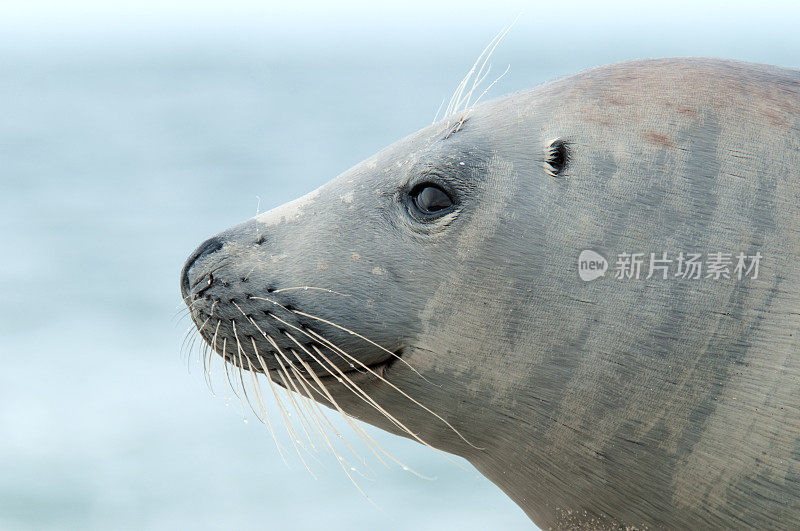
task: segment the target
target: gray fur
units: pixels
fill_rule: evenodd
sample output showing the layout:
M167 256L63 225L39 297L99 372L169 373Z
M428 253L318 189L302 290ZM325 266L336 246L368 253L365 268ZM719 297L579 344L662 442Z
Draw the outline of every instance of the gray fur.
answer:
M222 247L187 263L182 291L190 304L214 267L213 281L193 304L193 318L201 326L216 298L215 318L233 356L231 320L267 354L272 348L230 302L231 298L283 347L292 346L264 310L316 330L370 366L390 360L390 355L353 335L247 295L267 298L352 329L401 355L423 378L399 361L383 368L386 378L451 423L474 447L443 423L376 378L358 374L359 383L379 403L434 447L463 456L514 499L540 527L795 528L800 520L800 71L718 60L668 59L629 62L591 70L476 106L458 131L450 134L453 121L435 124L389 147L330 182L301 202L263 215L217 235ZM619 252L760 252L763 256L758 279L645 279L581 281L577 273L576 258L582 249L596 249L610 259ZM456 214L425 227L412 221L402 203L404 189L428 175L437 175L457 188L463 199ZM401 431L341 386L328 385L350 414L401 436ZM563 173L552 178L544 167L544 152L552 139L565 140L571 157ZM340 292L306 291L266 292L293 286L315 286Z

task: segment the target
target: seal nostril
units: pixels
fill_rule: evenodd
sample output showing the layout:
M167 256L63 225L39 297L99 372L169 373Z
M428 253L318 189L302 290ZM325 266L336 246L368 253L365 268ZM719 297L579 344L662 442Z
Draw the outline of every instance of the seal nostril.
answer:
M223 244L222 240L217 237L212 237L204 242L191 254L189 259L186 262L181 273L181 290L184 297L188 295L190 289L189 272L199 258L212 254L222 248Z
M204 242L196 249L191 258L187 261L187 265L190 267L201 257L212 254L222 248L223 244L219 237L212 237Z

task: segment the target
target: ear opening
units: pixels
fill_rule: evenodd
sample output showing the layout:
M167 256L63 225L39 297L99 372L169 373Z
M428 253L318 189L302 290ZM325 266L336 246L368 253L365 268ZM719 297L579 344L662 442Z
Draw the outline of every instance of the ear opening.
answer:
M555 139L548 143L544 151L544 167L546 172L553 177L558 177L564 170L569 162L570 154L567 142L561 139Z

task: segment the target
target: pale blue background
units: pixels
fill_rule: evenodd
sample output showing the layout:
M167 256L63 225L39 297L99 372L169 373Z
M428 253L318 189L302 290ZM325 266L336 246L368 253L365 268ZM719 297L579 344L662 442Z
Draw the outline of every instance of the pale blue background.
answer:
M522 512L485 479L412 442L372 431L398 457L436 480L424 481L398 469L377 470L377 480L361 482L379 509L362 498L327 454L314 464L315 481L292 456L284 467L266 430L252 420L245 425L238 402L212 396L204 386L195 357L188 363L179 346L187 321L174 319L180 308L177 279L184 257L206 236L310 190L390 143L428 124L487 41L522 10L522 17L493 58L496 73L511 63L511 71L491 93L496 96L589 66L647 56L708 55L798 67L800 14L790 3L672 3L666 8L642 10L637 3L446 2L432 7L419 0L378 8L367 2L281 4L157 1L111 3L82 1L7 3L0 4L0 294L0 529L523 529L532 527Z

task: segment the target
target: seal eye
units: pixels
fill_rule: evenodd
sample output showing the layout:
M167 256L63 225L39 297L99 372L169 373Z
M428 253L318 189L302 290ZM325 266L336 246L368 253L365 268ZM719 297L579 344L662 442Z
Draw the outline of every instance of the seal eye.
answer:
M414 188L410 194L414 206L418 212L426 216L434 216L449 208L453 205L453 201L449 195L440 187L431 183L424 183Z

